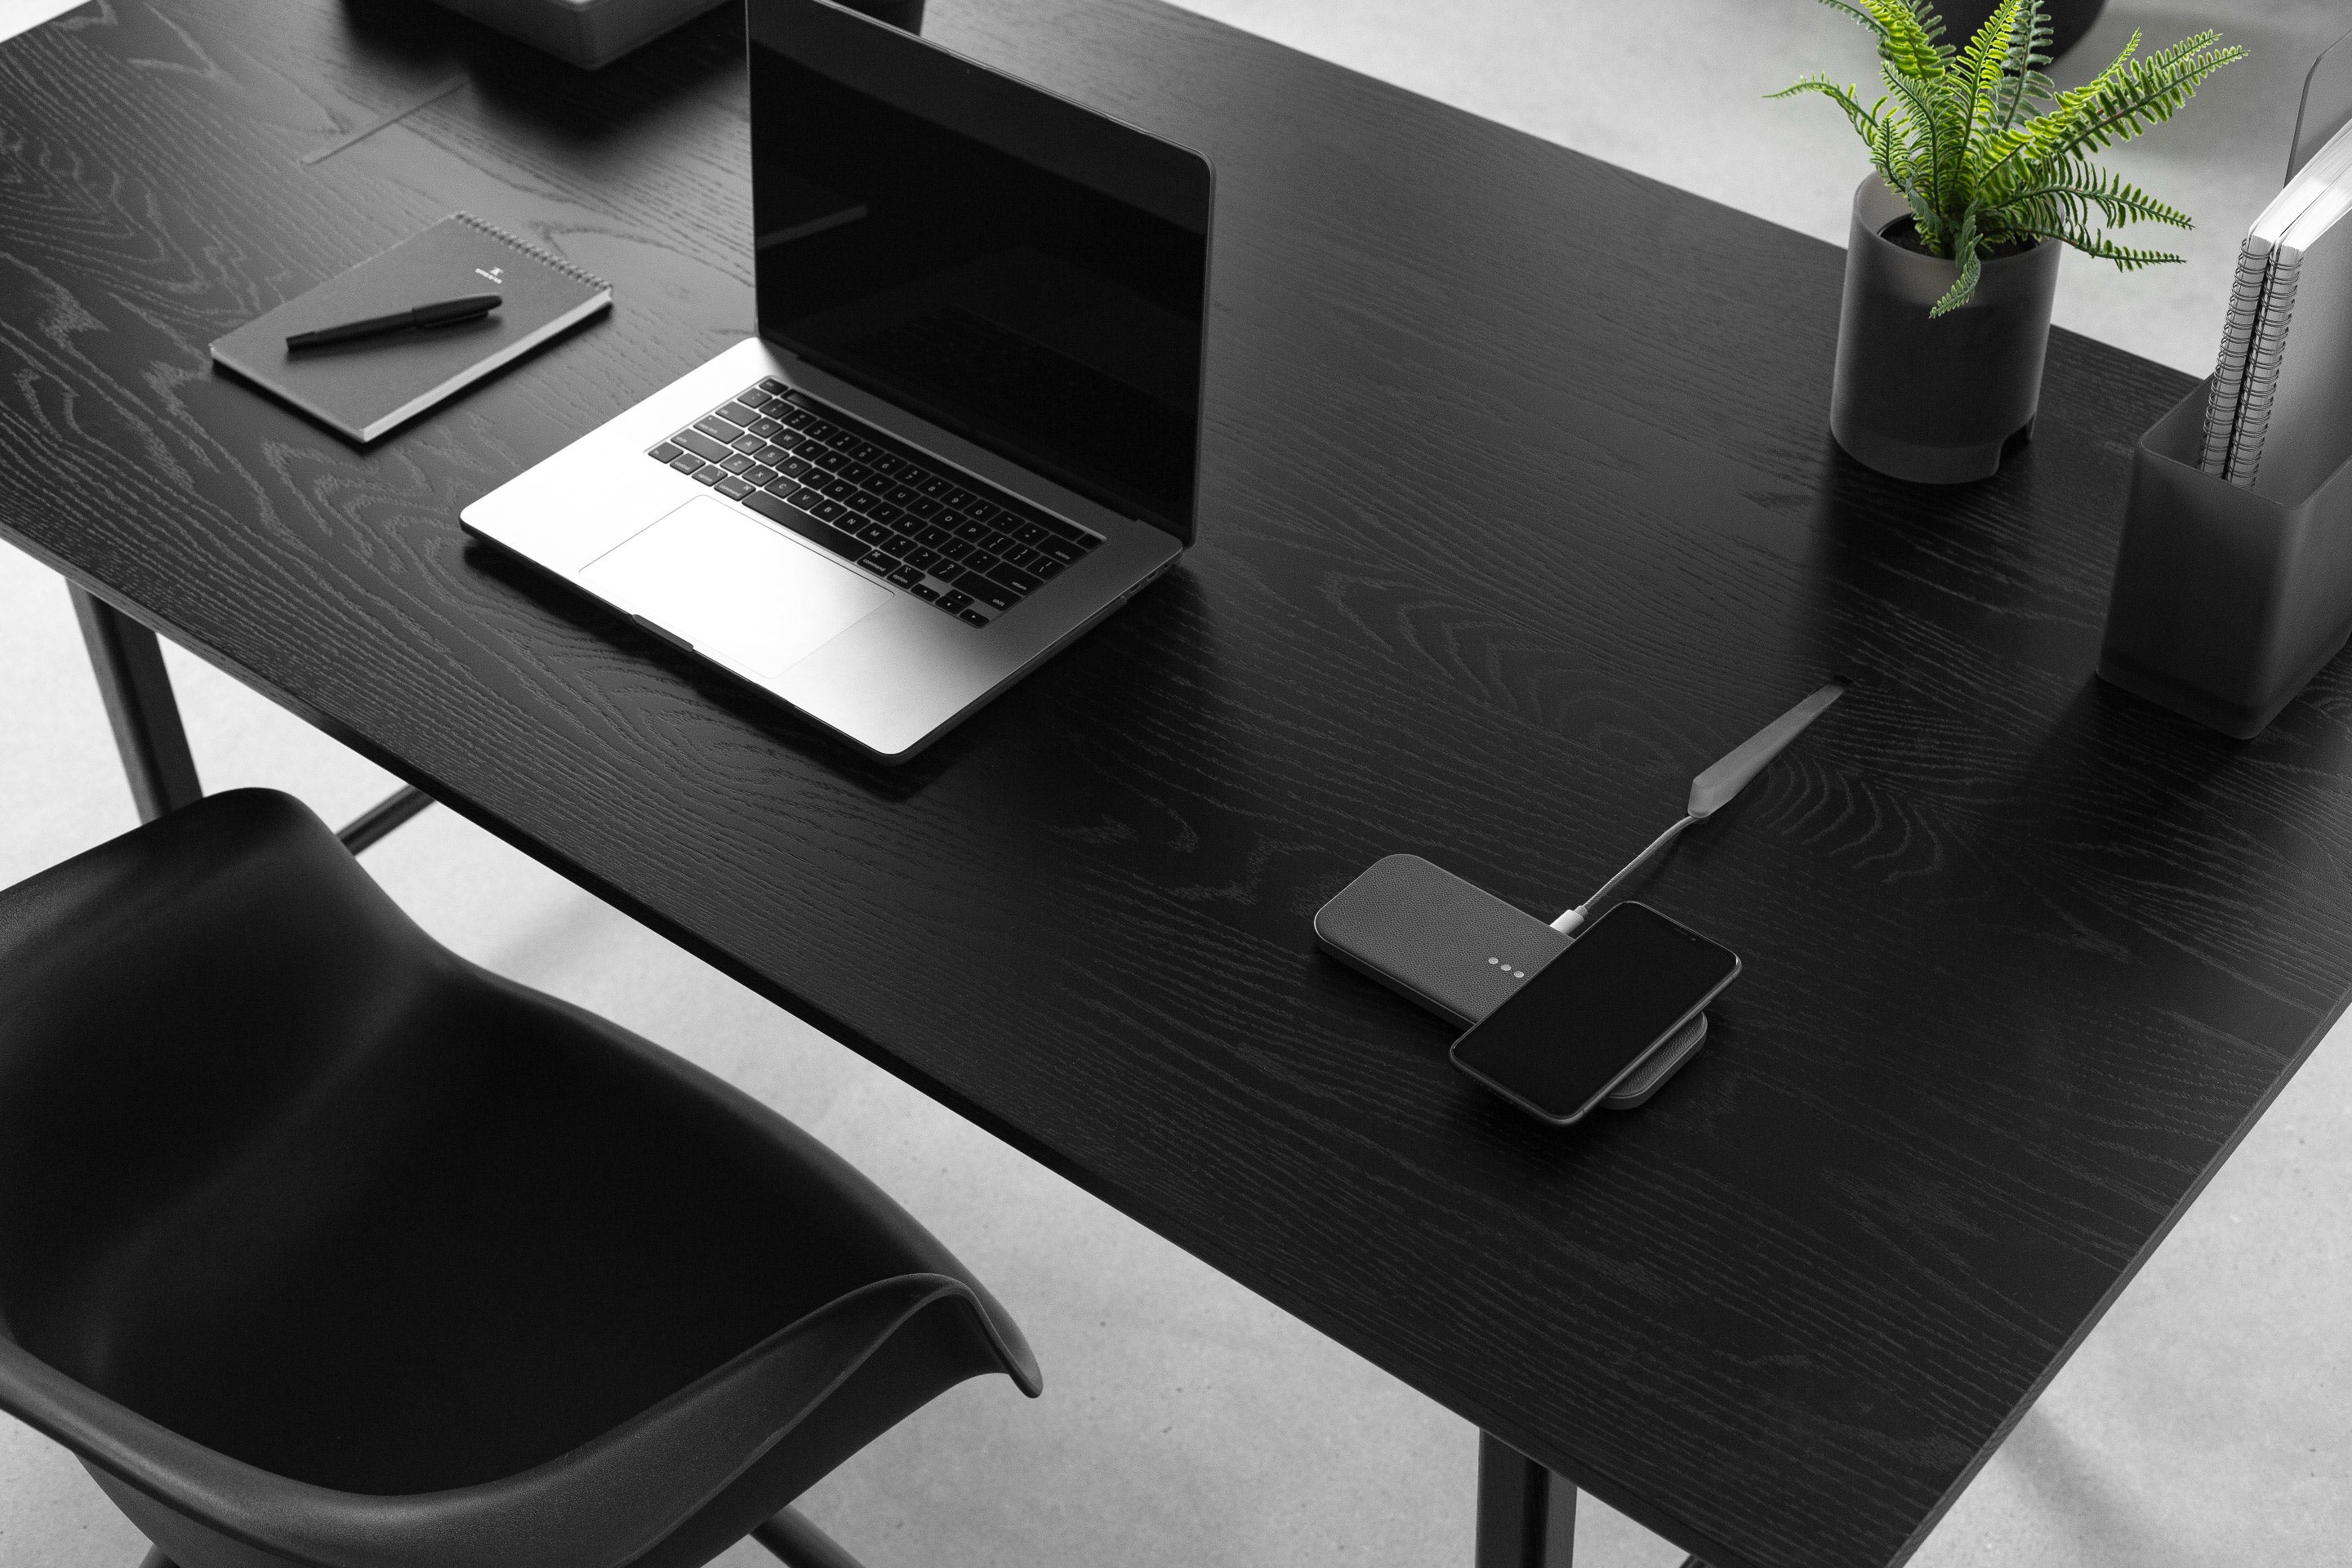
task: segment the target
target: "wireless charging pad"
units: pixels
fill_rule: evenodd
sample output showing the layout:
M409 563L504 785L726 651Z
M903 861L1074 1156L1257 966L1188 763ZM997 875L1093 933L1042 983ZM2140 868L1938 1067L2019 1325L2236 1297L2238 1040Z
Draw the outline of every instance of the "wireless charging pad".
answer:
M1483 1019L1532 973L1570 944L1571 938L1418 856L1398 854L1378 861L1318 911L1312 923L1318 940L1333 955L1455 1025L1466 1027ZM1703 1013L1653 1050L1629 1078L1601 1103L1608 1109L1629 1110L1644 1103L1696 1054L1705 1040L1708 1025Z

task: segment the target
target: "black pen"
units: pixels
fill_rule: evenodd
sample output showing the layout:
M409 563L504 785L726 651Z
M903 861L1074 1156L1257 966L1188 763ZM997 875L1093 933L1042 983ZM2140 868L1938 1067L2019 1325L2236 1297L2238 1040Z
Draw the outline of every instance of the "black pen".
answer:
M481 317L503 303L499 294L478 294L418 306L412 309L290 335L286 341L287 349L292 351L425 327L456 323Z

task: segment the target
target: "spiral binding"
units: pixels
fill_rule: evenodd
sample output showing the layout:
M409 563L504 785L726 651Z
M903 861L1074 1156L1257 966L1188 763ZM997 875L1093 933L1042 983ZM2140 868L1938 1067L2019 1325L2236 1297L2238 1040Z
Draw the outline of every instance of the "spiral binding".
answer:
M460 211L451 216L505 243L519 251L546 265L600 290L609 290L612 287L606 280L537 245L527 241L471 214Z
M2232 436L2224 479L2241 488L2254 488L2273 413L2305 254L2282 246L2273 265L2249 353L2240 416Z
M2226 478L2232 437L2243 405L2248 359L2262 316L2263 296L2268 284L2274 243L2251 233L2242 244L2214 379L2210 391L2200 466L2205 472Z

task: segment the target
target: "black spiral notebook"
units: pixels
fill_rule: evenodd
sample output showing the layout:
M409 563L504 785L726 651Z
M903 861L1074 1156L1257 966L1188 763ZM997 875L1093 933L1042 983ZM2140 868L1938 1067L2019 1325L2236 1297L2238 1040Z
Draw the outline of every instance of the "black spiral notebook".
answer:
M263 388L355 441L370 443L611 304L612 289L604 281L468 214L457 213L211 343L213 362ZM300 351L288 351L285 341L293 334L454 297L488 292L502 295L502 306L483 320Z

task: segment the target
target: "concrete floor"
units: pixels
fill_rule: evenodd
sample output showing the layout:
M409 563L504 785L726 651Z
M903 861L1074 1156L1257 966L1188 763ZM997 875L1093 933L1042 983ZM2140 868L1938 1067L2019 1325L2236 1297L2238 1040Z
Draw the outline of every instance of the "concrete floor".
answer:
M1475 1446L1465 1425L446 812L429 813L368 856L369 867L428 928L479 961L619 1019L756 1092L868 1170L991 1280L1029 1331L1049 1372L1047 1397L1030 1405L998 1380L968 1384L920 1414L817 1489L808 1508L875 1568L938 1564L1438 1564L1468 1562ZM2253 1562L2352 1563L2352 1342L2327 1304L2352 1296L2352 1251L2341 1216L2352 1194L2352 1047L2336 1031L1915 1559L1934 1568L2214 1568ZM1191 0L1196 9L1822 237L1841 240L1859 159L1836 116L1821 103L1766 104L1758 96L1815 67L1866 79L1863 35L1806 0L1660 0L1613 8L1587 0ZM2160 44L2209 21L2259 48L2261 61L2215 83L2179 123L2115 163L2203 220L2187 267L2129 278L2069 257L2058 310L2062 322L2189 370L2208 367L2233 236L2275 187L2303 63L2352 18L2341 0L2217 0L2195 11L2117 0L2081 54L2110 53L2137 25ZM124 829L132 818L60 586L42 568L0 548L0 886ZM340 820L391 786L380 773L205 666L173 658L206 783L288 787ZM31 1433L0 1420L0 1568L131 1568L144 1546L74 1467ZM1578 1560L1588 1568L1674 1568L1681 1553L1589 1500L1579 1514ZM0 37L59 8L52 0L0 0ZM727 1568L767 1561L739 1547Z
M1651 0L1612 6L1589 0L1184 0L1189 8L1842 246L1854 186L1867 166L1842 114L1820 98L1767 103L1762 97L1816 69L1879 97L1873 42L1864 31L1813 0ZM2128 244L2185 254L2188 263L2127 274L2074 253L2065 256L2056 312L2058 323L2200 375L2211 370L2237 241L2281 183L2304 77L2319 50L2352 26L2352 6L2340 0L2112 0L2091 33L2052 72L2063 87L2088 79L2141 29L2147 51L2211 26L2255 58L2212 79L2174 122L2105 155L2108 165L2199 220L2191 233L2143 226L2124 234Z

